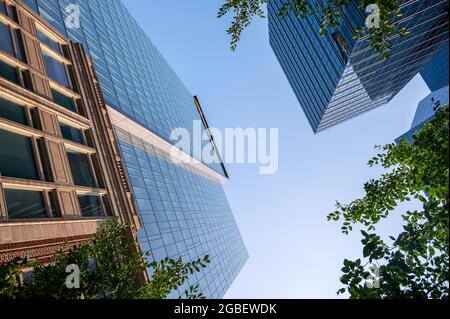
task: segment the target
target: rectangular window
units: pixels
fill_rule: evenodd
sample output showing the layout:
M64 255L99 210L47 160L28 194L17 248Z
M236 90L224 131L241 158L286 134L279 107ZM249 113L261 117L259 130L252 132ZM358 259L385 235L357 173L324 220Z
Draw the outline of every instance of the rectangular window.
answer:
M24 49L22 37L21 33L16 29L15 28L12 32L12 40L13 38L15 57L18 58L20 60L25 61Z
M93 175L89 157L87 154L79 153L68 150L67 153L69 161L71 167L72 175L74 179L75 185L96 188L98 187Z
M37 30L37 34L40 41L45 44L49 47L55 51L59 54L61 54L61 51L58 43L50 38L40 30Z
M6 131L0 129L0 176L4 176L8 177L34 180L38 180L38 173L36 167L36 162L32 142L30 138Z
M67 88L72 89L72 86L68 77L66 69L64 64L56 60L44 52L43 55L44 62L47 73L48 76L53 80Z
M53 89L51 89L53 100L55 103L71 111L76 112L77 112L77 109L73 99Z
M8 64L1 60L0 61L0 77L2 77L6 79L19 85L21 85L20 79L18 73L17 68L14 67Z
M84 136L82 130L60 123L61 133L62 131L63 138L77 143L85 145L86 144Z
M25 108L19 105L4 99L0 98L0 117L20 124L27 125L28 125Z
M81 213L83 217L104 217L105 213L100 197L96 196L85 195L83 196L78 196L78 198L81 210Z
M5 196L6 200L8 215L9 219L26 219L49 218L48 213L45 204L42 192L36 191L15 190L11 189L5 189Z
M9 27L6 25L0 22L0 49L10 55L14 55L14 49L11 36Z
M17 58L24 61L24 53L23 55L24 50L22 38L20 31L16 29L12 29L8 26L0 22L0 49L8 54Z
M18 16L17 12L16 7L8 4L6 4L6 12L8 17L12 20L16 22L20 22L18 20Z

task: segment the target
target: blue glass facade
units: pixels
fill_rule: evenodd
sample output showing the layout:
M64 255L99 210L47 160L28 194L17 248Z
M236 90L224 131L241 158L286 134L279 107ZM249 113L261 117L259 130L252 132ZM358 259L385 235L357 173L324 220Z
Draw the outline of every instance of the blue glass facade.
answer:
M152 252L155 259L159 260L166 257L177 258L182 256L185 261L209 254L211 258L211 264L203 271L190 280L179 292L183 293L190 284L199 284L201 290L208 298L221 298L227 290L248 258L247 252L223 190L218 180L207 176L191 167L184 165L176 165L171 162L169 154L158 148L135 137L116 127L117 134L124 158L144 227L139 237L142 248ZM179 296L175 293L173 297Z
M379 56L364 39L354 40L355 30L364 24L365 14L352 2L341 12L342 20L341 26L331 30L324 36L319 35L319 19L315 16L309 16L304 19L298 19L292 9L285 17L280 17L279 13L285 0L270 0L268 6L270 43L303 109L314 132L319 132L387 103L413 78L436 51L448 42L448 14L445 9L447 2L442 0L430 1L401 1L403 16L399 22L402 27L406 27L411 32L407 38L394 38L389 60L381 60Z
M139 239L144 250L151 250L155 259L181 256L188 260L209 254L212 263L200 273L191 278L189 284L199 284L201 290L208 298L222 298L249 257L219 180L192 167L174 164L167 153L129 133L116 128L127 171L143 224ZM91 56L107 104L164 141L170 143L170 134L174 128L186 128L192 132L194 120L201 121L201 117L192 95L119 0L23 0L63 34L72 40L83 44L87 53ZM80 28L66 28L65 20L71 13L70 4L78 5L81 12ZM220 162L206 165L220 175L227 176ZM180 292L174 292L171 297L178 297Z
M432 92L449 85L449 49L448 44L445 44L443 48L437 53L431 59L420 72L421 75L428 86Z
M448 105L449 99L449 85L440 89L432 93L420 102L416 111L410 130L398 138L396 139L396 143L400 143L405 138L409 143L413 144L413 138L414 134L420 130L423 126L425 124L435 116L435 114L437 103L441 106Z
M174 128L186 128L192 130L192 120L201 120L191 93L187 89L170 66L119 0L24 0L32 8L37 8L39 14L64 35L76 42L81 42L93 60L106 103L169 142L171 133ZM65 20L70 17L71 11L67 9L74 4L78 5L81 15L79 28L65 28ZM221 174L224 174L222 167L217 162L208 165Z

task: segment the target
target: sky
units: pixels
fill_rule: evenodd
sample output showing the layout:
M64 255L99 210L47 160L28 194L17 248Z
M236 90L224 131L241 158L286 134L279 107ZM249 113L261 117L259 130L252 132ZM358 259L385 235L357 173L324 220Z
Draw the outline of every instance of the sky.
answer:
M223 130L227 128L279 128L279 171L273 175L260 175L258 164L227 164L230 180L224 187L231 207L250 255L249 260L224 298L296 299L337 298L336 291L343 286L339 282L343 260L360 258L362 254L361 235L357 231L348 236L341 234L339 223L327 222L326 215L334 211L336 201L347 203L362 196L364 183L372 178L377 178L382 171L377 168L368 168L367 163L376 153L373 146L391 143L410 128L418 102L430 93L421 77L417 76L388 104L317 135L313 133L297 100L269 45L267 20L259 19L245 32L236 52L230 51L227 30L229 19L216 19L217 12L223 0L122 0L131 13L191 92L199 98L210 126ZM399 233L400 222L399 213L380 224L379 231L385 236Z

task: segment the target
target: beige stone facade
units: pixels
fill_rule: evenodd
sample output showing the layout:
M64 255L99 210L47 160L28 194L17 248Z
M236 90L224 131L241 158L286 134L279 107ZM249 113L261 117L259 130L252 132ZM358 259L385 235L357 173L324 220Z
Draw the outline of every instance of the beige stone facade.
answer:
M16 257L30 255L34 258L48 260L65 241L69 247L90 238L96 231L101 222L110 218L116 218L120 223L132 225L135 232L141 227L111 123L94 70L81 45L72 43L21 3L15 0L0 1L0 97L0 263Z

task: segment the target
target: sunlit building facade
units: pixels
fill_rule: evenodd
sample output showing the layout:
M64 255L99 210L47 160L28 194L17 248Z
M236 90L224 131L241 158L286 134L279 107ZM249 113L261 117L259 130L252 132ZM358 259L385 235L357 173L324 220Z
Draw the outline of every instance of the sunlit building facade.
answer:
M211 257L211 264L201 272L192 276L185 286L170 296L177 297L190 285L199 285L200 290L207 298L222 298L249 257L221 184L229 179L222 163L204 164L190 152L193 164L175 164L169 150L174 143L169 139L173 129L186 128L192 132L194 119L203 123L202 130L206 129L202 110L200 106L125 7L119 0L24 0L24 2L63 34L73 41L82 43L93 61L116 134L119 140L127 174L143 225L139 238L142 249L151 251L154 259L183 257L187 261L206 255ZM77 11L81 14L77 27Z

